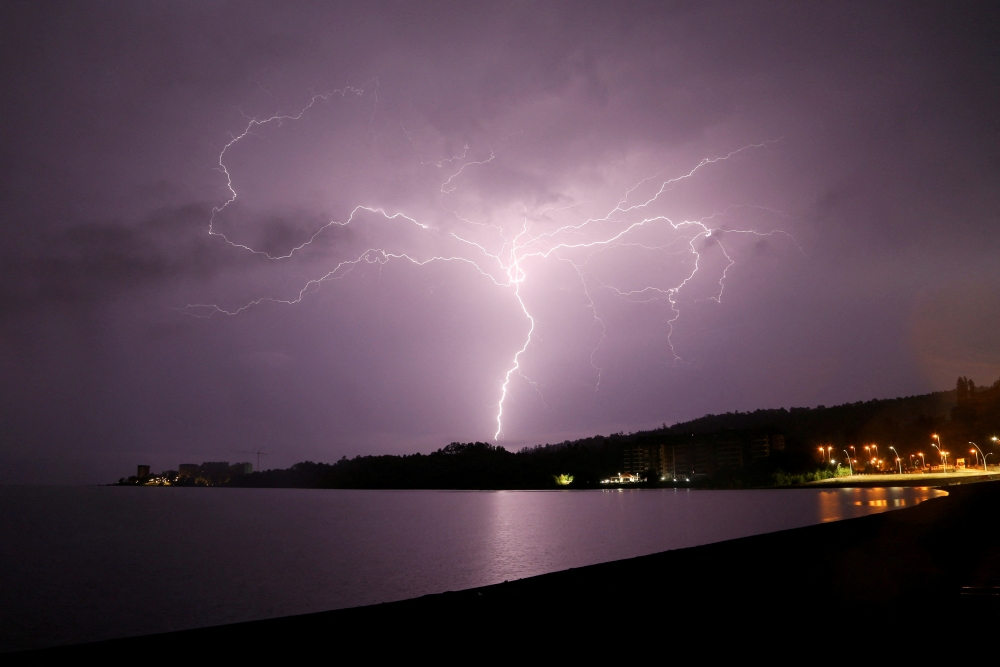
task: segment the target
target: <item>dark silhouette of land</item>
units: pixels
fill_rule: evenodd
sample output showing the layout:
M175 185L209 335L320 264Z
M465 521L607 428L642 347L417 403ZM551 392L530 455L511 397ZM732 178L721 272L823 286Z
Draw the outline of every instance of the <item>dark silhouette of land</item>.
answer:
M138 656L151 649L162 654L207 657L286 657L322 651L357 651L360 646L379 647L379 653L425 656L458 650L530 652L558 647L598 649L624 647L623 638L658 638L706 653L773 650L785 651L797 641L815 637L823 640L884 641L898 647L900 631L921 647L994 624L1000 610L1000 534L993 528L1000 513L1000 482L948 487L949 497L929 500L914 508L590 566L485 587L372 606L39 651L31 656L67 659ZM735 637L753 644L728 645Z
M512 489L540 489L557 487L556 475L572 474L571 488L598 488L602 480L623 470L624 453L627 448L682 445L693 441L751 441L773 433L782 436L783 448L737 468L719 469L691 483L706 487L739 488L769 486L821 473L816 446L827 445L837 458L852 444L859 459L864 457L863 444L879 443L884 457L892 444L903 458L903 467L910 466L909 455L924 452L927 464L937 463L936 453L929 444L931 434L939 433L946 449L954 448L950 461L963 457L973 463L967 442L976 440L985 452L995 451L991 464L1000 463L1000 453L989 439L1000 432L1000 380L989 387L977 387L965 377L959 378L956 390L894 399L865 401L830 407L775 409L709 415L692 421L629 434L621 433L523 448L515 453L488 443L453 443L428 455L419 454L345 457L333 464L304 462L285 468L231 477L224 485L247 487ZM672 480L661 481L658 476L648 484L673 484ZM897 468L892 460L885 467Z

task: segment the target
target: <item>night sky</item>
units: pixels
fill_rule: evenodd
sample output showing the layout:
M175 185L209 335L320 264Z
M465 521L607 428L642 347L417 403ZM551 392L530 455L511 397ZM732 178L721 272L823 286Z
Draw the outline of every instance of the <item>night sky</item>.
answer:
M336 3L4 3L0 7L3 140L0 144L0 482L111 482L145 462L157 470L210 460L255 460L239 451L264 449L266 468L361 454L427 452L453 441L494 441L511 448L601 433L645 429L714 412L836 403L946 390L960 374L988 384L1000 376L1000 30L996 3Z

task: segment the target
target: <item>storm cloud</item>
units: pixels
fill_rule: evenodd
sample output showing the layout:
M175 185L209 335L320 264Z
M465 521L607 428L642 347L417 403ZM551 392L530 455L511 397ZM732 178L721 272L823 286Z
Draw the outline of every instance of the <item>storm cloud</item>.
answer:
M426 451L456 440L492 440L503 381L531 326L521 302L535 318L535 332L508 387L502 443L510 448L602 432L636 430L712 412L848 401L942 390L960 373L985 383L1000 375L994 322L1000 193L1000 60L997 9L989 3L557 3L6 3L0 10L5 139L0 150L3 242L0 257L0 481L99 481L116 479L142 461L160 469L188 460L235 460L241 451L263 447L274 466L364 453ZM712 231L694 239L700 270L670 301L664 296L693 270L692 227L646 226L612 249L572 250L525 260L520 302L495 261L520 228L542 233L602 216L653 196L661 184L731 152L671 185L644 214L705 223ZM605 238L640 212L620 210L579 235L581 243Z

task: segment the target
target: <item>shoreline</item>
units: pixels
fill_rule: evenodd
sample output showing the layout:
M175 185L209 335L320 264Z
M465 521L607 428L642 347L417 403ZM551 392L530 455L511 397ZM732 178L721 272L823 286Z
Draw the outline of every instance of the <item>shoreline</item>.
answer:
M950 487L954 486L995 481L1000 481L1000 473L972 471L968 472L900 474L858 475L808 482L794 487L797 488L854 488L927 486L932 487Z
M373 487L322 487L300 486L273 486L249 487L222 485L179 485L161 484L139 485L110 483L85 486L127 488L237 489L277 490L285 489L347 491L475 491L576 492L632 490L716 490L735 491L834 488L921 487L945 487L995 481L1000 481L1000 473L934 473L930 474L913 474L857 475L795 484L739 487L703 485L696 482L649 485L645 484L613 484L583 487Z
M949 496L925 501L915 507L572 569L494 585L376 605L25 652L24 656L100 657L140 652L154 646L165 653L195 651L200 655L283 655L288 646L317 651L333 642L379 641L388 632L417 652L428 651L457 632L463 641L497 641L496 630L515 622L524 632L504 641L509 648L525 647L542 634L552 641L584 641L594 620L610 632L696 631L702 624L719 622L719 615L740 618L742 629L778 626L793 628L819 621L792 612L799 605L821 605L823 617L844 613L885 616L886 623L904 619L914 608L972 622L988 620L1000 610L1000 538L990 527L1000 513L1000 482L947 486Z

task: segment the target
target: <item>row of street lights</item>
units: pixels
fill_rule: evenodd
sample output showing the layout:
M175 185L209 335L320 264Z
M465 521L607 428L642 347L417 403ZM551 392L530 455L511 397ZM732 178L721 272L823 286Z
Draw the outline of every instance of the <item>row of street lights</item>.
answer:
M949 452L942 449L941 437L937 434L932 434L932 438L937 440L937 444L932 441L931 445L937 449L942 460L943 469L947 473L947 460ZM869 445L865 445L865 449L869 456L869 463L881 465L883 461L879 458L877 444L873 443ZM986 458L994 453L984 454L976 443L968 441L974 448L969 452L976 454L976 467L981 456L982 458L984 471L988 471ZM832 446L819 446L819 451L825 462L836 463L832 458ZM902 474L901 457L895 447L890 445L889 448L894 452L899 474ZM854 471L853 465L856 461L848 451L844 449L852 475ZM914 456L920 456L922 462L921 467L926 469L926 462L923 452L919 452L915 455L911 453L910 458L912 468ZM1000 444L1000 438L994 436L990 439L995 443ZM856 448L852 445L848 447L854 452Z
M969 441L968 444L972 445L974 449L969 449L970 453L976 454L976 465L978 466L979 458L982 456L984 472L988 472L986 457L994 453L984 454L980 448L975 442ZM947 458L948 452L940 450L941 440L939 435L933 433L932 438L937 439L937 445L931 442L932 446L937 447L943 458L944 471L947 472ZM994 436L990 439L995 443L1000 442L997 436Z

